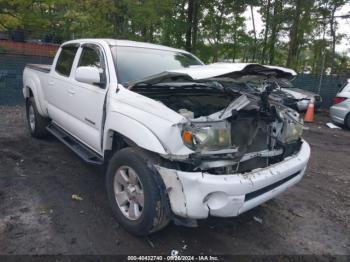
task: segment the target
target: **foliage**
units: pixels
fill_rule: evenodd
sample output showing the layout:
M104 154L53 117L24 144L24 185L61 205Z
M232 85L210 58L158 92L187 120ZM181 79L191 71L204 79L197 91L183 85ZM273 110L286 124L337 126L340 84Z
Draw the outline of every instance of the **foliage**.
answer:
M299 71L310 70L316 74L330 67L333 73L349 73L349 57L345 54L335 54L335 46L345 36L337 33L338 25L334 13L346 4L346 0L212 0L58 0L0 0L0 31L8 31L12 37L20 32L25 32L25 38L57 43L74 38L101 37L119 38L158 43L179 48L184 48L194 53L206 62L227 61L256 62L283 65L293 68ZM253 10L258 10L264 23L262 31L257 32L254 27L252 31L247 31L247 24L254 22Z

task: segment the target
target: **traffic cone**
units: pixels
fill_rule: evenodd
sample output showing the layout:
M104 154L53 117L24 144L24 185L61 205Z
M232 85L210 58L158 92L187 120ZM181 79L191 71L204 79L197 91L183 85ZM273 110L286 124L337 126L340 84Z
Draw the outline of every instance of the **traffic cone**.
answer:
M314 120L314 104L315 100L313 96L310 100L304 119L304 122L313 122Z

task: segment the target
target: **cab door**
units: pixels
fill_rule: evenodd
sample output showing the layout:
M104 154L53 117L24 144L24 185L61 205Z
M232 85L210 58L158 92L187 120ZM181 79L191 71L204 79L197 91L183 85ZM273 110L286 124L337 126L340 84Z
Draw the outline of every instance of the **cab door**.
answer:
M104 106L109 79L106 67L106 57L103 48L96 44L83 44L78 50L76 62L74 63L72 77L72 84L74 87L74 93L68 98L69 102L67 109L74 122L72 133L85 144L97 152L102 153L102 147L101 143L102 129L104 110ZM75 78L75 71L82 66L96 67L100 73L100 83L94 84L89 84L77 81Z
M51 119L57 124L66 130L70 130L71 123L68 110L70 102L68 98L74 93L74 87L71 78L72 68L79 48L79 44L69 44L61 47L59 51L58 57L54 61L55 68L52 68L49 77L45 91L45 96L48 103L48 113Z

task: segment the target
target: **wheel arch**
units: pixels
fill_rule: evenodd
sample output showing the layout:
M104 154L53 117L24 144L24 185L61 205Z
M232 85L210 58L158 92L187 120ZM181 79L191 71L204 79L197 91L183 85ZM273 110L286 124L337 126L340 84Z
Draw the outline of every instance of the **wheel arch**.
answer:
M31 97L34 97L34 95L31 87L29 86L25 86L23 91L25 99L27 100L28 99Z
M350 110L345 117L344 120L344 124L349 130L350 128Z
M103 148L104 152L109 151L113 151L122 145L137 147L156 153L161 154L167 154L167 150L158 137L148 128L138 121L120 113L116 112L111 112L107 117L105 127L104 135Z
M42 116L46 117L48 116L46 111L45 98L42 88L42 84L38 75L35 74L26 68L24 71L23 78L23 95L26 101L29 97L33 97L38 111Z

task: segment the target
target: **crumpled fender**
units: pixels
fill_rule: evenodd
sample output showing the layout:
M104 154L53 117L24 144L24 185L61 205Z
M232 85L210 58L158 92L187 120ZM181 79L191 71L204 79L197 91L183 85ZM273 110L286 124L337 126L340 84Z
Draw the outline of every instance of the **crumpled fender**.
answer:
M116 132L131 140L140 147L150 151L155 152L161 154L167 154L167 150L165 145L163 145L157 135L141 123L135 119L133 119L119 112L109 112L106 119L104 134L105 140L104 138L103 147L105 149L110 149L111 147L113 137L111 137L111 132Z
M178 125L183 119L183 117L162 104L152 99L140 95L125 89L121 88L115 97L109 97L107 102L106 119L104 127L104 137L103 146L104 150L111 149L112 144L111 131L114 131L131 140L141 148L160 154L167 158L187 158L193 151L185 146L181 137L181 131Z

